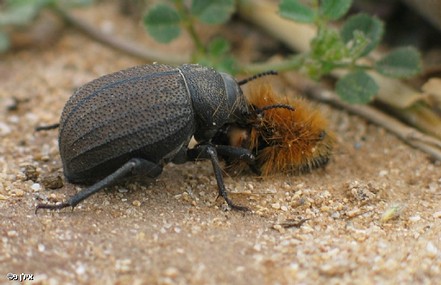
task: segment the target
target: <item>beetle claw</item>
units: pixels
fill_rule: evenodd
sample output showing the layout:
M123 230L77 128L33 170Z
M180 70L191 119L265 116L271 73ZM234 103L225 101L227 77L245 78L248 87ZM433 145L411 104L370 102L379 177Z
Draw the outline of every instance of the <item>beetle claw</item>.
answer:
M227 201L228 206L233 210L247 212L251 210L247 207L235 204L230 202L229 204Z
M74 208L70 203L66 202L59 204L43 204L41 203L37 205L35 210L35 214L37 214L38 210L41 209L57 210L65 208L70 206L71 208L72 206L72 212Z

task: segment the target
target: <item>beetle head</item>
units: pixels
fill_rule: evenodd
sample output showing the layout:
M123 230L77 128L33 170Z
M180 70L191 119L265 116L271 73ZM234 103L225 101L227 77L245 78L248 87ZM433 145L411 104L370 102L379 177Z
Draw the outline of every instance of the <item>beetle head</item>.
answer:
M246 118L249 113L249 106L243 93L239 85L234 78L230 75L226 73L220 73L224 81L227 98L227 104L230 114L229 118L229 122L241 122Z

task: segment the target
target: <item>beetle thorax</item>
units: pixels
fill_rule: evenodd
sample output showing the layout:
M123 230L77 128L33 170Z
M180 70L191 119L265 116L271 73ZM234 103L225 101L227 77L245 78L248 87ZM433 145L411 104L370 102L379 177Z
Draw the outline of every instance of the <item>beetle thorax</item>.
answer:
M228 74L218 72L213 69L204 67L197 65L182 65L180 69L185 81L190 96L195 114L196 129L195 138L199 141L206 141L211 139L218 129L222 127L225 123L237 121L247 110L246 102L241 90L235 80Z

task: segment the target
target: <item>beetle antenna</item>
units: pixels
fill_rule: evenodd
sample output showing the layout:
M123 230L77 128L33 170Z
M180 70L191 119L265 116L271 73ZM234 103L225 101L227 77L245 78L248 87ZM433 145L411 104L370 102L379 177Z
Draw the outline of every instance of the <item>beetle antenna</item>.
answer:
M42 126L37 126L35 129L35 131L49 130L58 128L60 124L58 123L55 124Z
M266 111L273 109L282 108L282 109L286 109L291 111L295 111L295 108L289 105L285 104L272 104L274 105L269 105L255 110L258 115L261 115Z
M238 81L238 85L243 85L251 81L264 76L271 75L277 75L278 73L278 72L273 70L269 70L261 73L259 73L251 77Z

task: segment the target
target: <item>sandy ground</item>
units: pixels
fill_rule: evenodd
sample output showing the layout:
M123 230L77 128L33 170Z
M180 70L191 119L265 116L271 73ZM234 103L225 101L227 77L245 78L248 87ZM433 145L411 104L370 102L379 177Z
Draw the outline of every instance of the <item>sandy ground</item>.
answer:
M72 211L34 213L36 203L41 200L60 201L82 188L66 183L62 189L48 190L43 182L62 173L57 144L57 131L34 133L33 128L38 125L57 122L64 104L74 89L101 75L142 63L92 41L73 30L66 30L58 42L49 48L14 52L2 57L0 63L0 236L0 284L11 284L6 274L33 274L33 284L74 284L78 283L123 284L439 284L441 277L441 165L383 130L347 113L320 105L338 139L331 162L326 169L302 176L277 175L262 179L249 175L225 178L232 200L251 208L252 212L225 211L222 199L216 199L217 190L210 162L168 165L158 181L149 186L134 184L115 187L91 197ZM15 110L15 100L20 102Z

